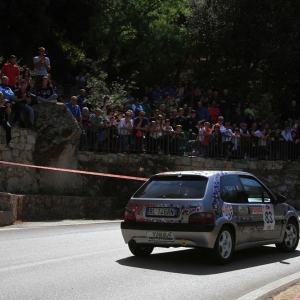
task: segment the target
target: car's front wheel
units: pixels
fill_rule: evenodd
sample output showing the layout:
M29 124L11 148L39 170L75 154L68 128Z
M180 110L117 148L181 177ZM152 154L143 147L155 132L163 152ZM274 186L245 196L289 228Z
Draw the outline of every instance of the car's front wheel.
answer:
M282 252L291 252L295 250L297 248L299 240L299 230L297 225L295 221L291 220L292 221L288 221L285 231L284 236L282 243L278 244L276 244L277 249Z
M224 226L220 231L217 238L213 251L213 259L215 263L223 265L227 264L231 259L234 251L234 239L232 231L228 226Z
M154 248L154 246L150 245L140 245L134 242L130 242L129 241L128 246L130 250L133 255L142 257L149 256L152 252Z

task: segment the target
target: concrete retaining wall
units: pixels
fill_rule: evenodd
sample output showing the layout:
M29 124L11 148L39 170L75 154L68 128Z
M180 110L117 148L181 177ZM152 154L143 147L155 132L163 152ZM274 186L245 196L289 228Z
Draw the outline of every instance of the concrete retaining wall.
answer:
M100 219L115 218L122 215L122 211L113 211L113 206L114 198L80 197L32 195L14 195L6 193L0 193L0 226L10 225L18 221L42 221L49 220L72 219Z

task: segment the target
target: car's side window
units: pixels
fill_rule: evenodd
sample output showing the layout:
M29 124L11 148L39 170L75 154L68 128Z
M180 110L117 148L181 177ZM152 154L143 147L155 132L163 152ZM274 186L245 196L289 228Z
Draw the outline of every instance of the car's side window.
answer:
M235 203L248 203L247 195L244 190L243 191L242 185L237 175L222 175L220 181L220 194L221 198L224 202Z
M271 201L271 196L267 190L254 178L249 176L240 176L240 179L242 183L244 190L247 192L248 196L248 202L251 203L270 203Z

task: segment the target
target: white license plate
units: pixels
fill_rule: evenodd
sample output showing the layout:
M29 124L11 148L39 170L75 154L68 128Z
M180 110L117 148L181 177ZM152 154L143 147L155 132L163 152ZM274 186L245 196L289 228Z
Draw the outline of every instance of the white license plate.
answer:
M171 232L166 232L152 231L148 231L146 235L149 242L173 242L175 241L175 237L173 233Z
M178 209L176 208L147 208L146 211L146 216L156 216L173 217L177 217L178 213Z

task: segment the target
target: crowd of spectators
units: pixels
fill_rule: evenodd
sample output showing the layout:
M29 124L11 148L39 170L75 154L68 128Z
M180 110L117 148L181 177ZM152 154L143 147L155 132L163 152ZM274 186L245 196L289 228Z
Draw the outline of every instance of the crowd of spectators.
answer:
M146 87L137 92L128 92L122 103L117 105L111 100L109 94L103 97L102 105L98 107L93 107L89 104L85 88L86 80L83 74L79 74L76 79L76 85L79 95L70 97L70 101L65 101L65 96L58 96L57 90L48 73L51 69L50 60L45 53L45 48L39 47L38 54L33 60L35 71L35 80L31 79L31 70L26 67L20 75L20 68L16 65L17 58L12 54L8 63L3 65L0 89L1 111L1 122L7 133L7 146L11 149L10 136L11 125L32 128L34 123L34 111L31 106L40 103L49 103L64 102L82 129L82 137L79 146L81 150L93 151L102 153L113 152L123 155L130 153L153 153L171 155L178 155L235 157L271 159L298 159L299 149L299 135L298 128L300 116L300 111L295 100L291 101L280 122L269 124L258 118L256 108L252 102L244 103L229 93L228 89L223 89L221 93L217 89L204 88L179 82L177 86L171 83L162 88L158 85L154 88ZM25 124L22 111L29 114L29 124ZM14 111L14 119L9 121L10 111Z
M268 124L263 120L258 119L256 109L252 102L248 103L243 108L243 103L239 102L229 94L228 89L223 89L221 96L217 90L209 89L205 90L199 87L191 89L186 85L179 83L177 88L168 85L162 90L159 85L153 90L147 87L138 94L128 92L121 105L114 105L108 95L104 97L102 106L97 108L94 113L89 111L86 101L79 101L80 109L85 111L85 119L80 121L83 129L83 134L80 149L102 153L113 152L123 155L130 153L154 153L159 154L192 156L241 157L248 159L296 159L300 156L298 127L300 117L300 113L295 100L291 101L290 106L284 115L281 123Z

